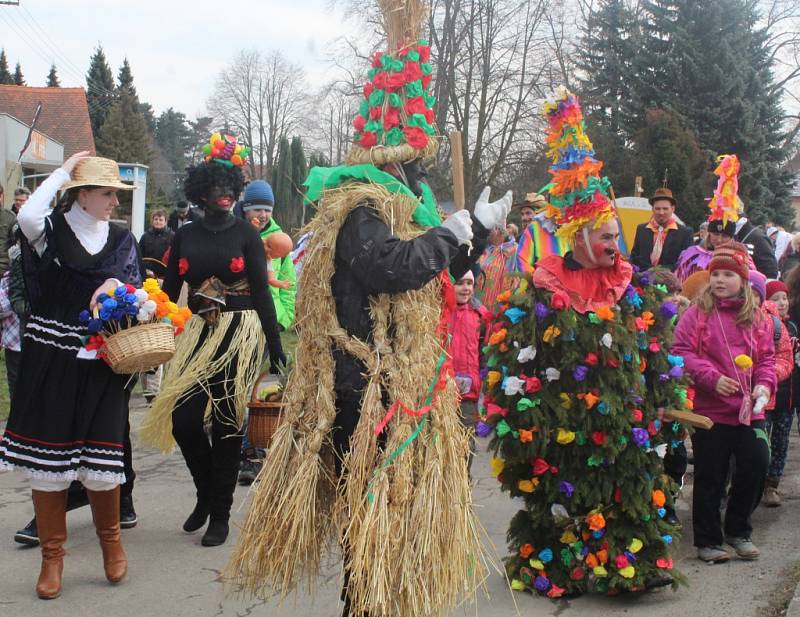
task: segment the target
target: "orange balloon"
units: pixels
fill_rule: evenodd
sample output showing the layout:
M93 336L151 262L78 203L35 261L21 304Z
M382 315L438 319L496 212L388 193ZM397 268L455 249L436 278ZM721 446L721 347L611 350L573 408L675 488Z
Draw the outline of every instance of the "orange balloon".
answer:
M233 154L230 159L231 163L237 166L238 166L242 165L243 161L240 155L238 154Z

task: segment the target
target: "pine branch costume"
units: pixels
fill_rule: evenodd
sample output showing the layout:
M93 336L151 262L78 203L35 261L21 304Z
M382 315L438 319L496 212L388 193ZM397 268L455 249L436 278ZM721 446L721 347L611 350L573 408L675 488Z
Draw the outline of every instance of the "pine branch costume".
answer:
M665 300L666 288L652 284L648 273L631 278L631 266L617 258L617 267L603 270L570 270L568 257L551 256L539 263L529 288L505 294L502 315L490 336L484 407L486 416L477 432L492 435L493 472L506 492L525 499L525 508L514 515L507 534L512 553L505 561L513 589L534 591L552 598L590 591L604 593L642 589L669 571L673 581L679 580L670 554L678 531L663 519L676 487L664 473L656 448L678 446L684 435L681 424L657 420L657 408L692 408L683 378L682 359L668 355L677 307ZM607 192L608 180L598 176L600 165L585 134L578 100L565 90L557 101L545 107L549 122L548 141L552 158L549 213L560 226L558 234L569 239L616 216ZM591 288L591 279L604 277L609 279L583 295L574 290Z
M339 261L339 240L355 216L392 232L391 246L403 241L453 237L452 253L459 250L454 235L441 229L432 195L424 185L421 200L395 178L369 163L406 162L435 152L436 143L430 138L433 98L426 94L430 73L427 44L416 39L424 17L421 2L383 2L391 53L375 56L357 125L356 144L348 157L349 166L331 169L313 168L307 181L309 199L317 202L317 214L305 230L311 234L306 251L302 283L297 298L297 321L300 333L295 364L284 393L285 412L252 495L253 501L225 575L230 589L264 597L289 594L304 576L312 588L323 554L343 546L347 610L352 614L423 616L445 614L475 590L485 571L468 476L469 437L460 420L457 390L446 351L448 314L455 301L445 263L421 286L397 293L370 293L368 298L369 332L362 338L349 334L341 319L337 283L348 266ZM338 464L335 458L336 430L340 430L342 364L352 358L361 364L357 419L345 458Z

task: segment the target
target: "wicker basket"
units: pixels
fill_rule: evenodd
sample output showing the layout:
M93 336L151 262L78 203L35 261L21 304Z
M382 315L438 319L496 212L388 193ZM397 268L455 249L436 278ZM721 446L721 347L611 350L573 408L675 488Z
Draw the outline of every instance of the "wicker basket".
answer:
M175 354L175 339L173 325L165 323L153 323L128 328L112 335L105 340L104 350L107 362L115 373L122 374L130 374L150 370L170 360Z
M247 432L248 439L255 448L269 448L272 438L281 421L283 404L279 401L264 401L259 399L259 392L263 385L275 377L266 372L260 375L254 386L248 407L249 413Z

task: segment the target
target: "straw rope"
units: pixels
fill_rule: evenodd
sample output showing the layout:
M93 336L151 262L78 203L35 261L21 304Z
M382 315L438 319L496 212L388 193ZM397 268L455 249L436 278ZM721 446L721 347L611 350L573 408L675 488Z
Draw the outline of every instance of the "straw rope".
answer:
M380 448L373 430L386 413L381 392L414 408L421 407L444 347L436 330L441 314L441 282L436 278L420 290L372 298L370 308L374 323L372 344L348 336L338 323L330 283L334 270L334 253L339 229L349 213L359 205L370 204L398 237L408 240L423 232L410 221L417 201L369 184L350 184L323 193L318 213L306 229L314 234L308 245L297 309L300 332L295 365L286 389L285 422L277 431L263 468L251 492L252 502L236 547L223 575L229 591L267 597L276 592L283 598L305 577L311 590L324 553L343 543L348 547L349 590L354 614L439 616L473 593L485 571L467 471L469 436L459 418L457 387L450 376L426 419L398 413L388 425L385 448ZM366 368L360 420L351 439L351 451L345 458L342 482L334 479L331 431L335 417L333 345L360 359ZM420 434L397 456L396 452L418 428Z
M261 367L261 360L266 340L257 313L251 309L246 311L222 313L216 326L198 348L198 343L206 323L204 319L194 315L187 324L184 332L177 340L177 350L175 356L166 366L162 387L139 430L140 437L145 444L155 447L166 453L171 453L175 446L172 430L172 413L176 406L198 386L208 393L210 401L207 413L217 413L222 421L240 429L243 424L246 405ZM237 417L223 417L218 405L220 401L211 397L209 380L222 371L236 356L235 377L226 383L227 398L233 398ZM229 333L232 329L226 348L221 347ZM241 315L237 325L232 324L236 315Z

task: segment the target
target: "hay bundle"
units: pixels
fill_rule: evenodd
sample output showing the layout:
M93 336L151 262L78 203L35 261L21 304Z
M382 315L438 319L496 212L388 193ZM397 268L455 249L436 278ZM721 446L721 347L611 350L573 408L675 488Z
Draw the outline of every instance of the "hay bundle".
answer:
M375 298L370 302L374 324L372 344L349 337L338 324L330 285L338 230L352 208L369 201L398 237L409 240L421 232L410 220L417 200L390 193L377 185L351 184L324 193L318 214L308 227L314 236L309 243L297 311L300 334L295 367L287 387L285 422L278 432L253 492L253 500L236 548L224 574L230 589L263 597L288 594L304 576L310 580L318 573L323 551L332 548L335 539L347 546L350 595L354 612L387 615L440 615L474 592L485 568L473 510L467 468L469 437L460 422L456 386L450 377L426 419L399 413L388 423L385 447L380 448L373 430L386 414L381 391L415 409L423 405L443 351L441 336L435 331L441 315L441 283L436 279L420 290ZM351 439L351 449L344 462L342 483L335 484L330 433L334 418L334 363L331 351L334 345L347 350L367 366L360 420Z

